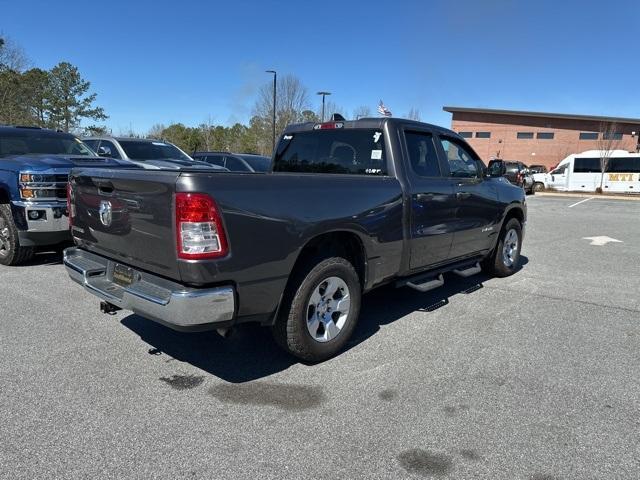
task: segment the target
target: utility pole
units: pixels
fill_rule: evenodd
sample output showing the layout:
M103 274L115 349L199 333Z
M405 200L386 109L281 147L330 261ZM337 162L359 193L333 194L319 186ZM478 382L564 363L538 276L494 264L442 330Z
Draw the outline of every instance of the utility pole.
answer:
M317 92L317 94L322 96L322 111L321 122L324 122L325 112L325 96L330 95L331 95L331 92L323 91L319 91L321 92Z
M274 70L268 70L265 72L273 74L273 103L272 126L272 152L275 151L276 133L276 99L277 77L277 72Z

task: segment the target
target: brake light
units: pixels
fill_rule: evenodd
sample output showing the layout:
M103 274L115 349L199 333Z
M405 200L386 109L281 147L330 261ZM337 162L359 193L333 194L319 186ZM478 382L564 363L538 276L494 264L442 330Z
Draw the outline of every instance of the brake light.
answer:
M344 124L341 122L328 122L324 123L321 123L314 125L314 129L318 130L331 129L339 129L344 127Z
M208 259L226 256L228 252L228 246L220 214L214 200L208 195L200 193L176 193L175 198L177 245L178 258L187 259Z

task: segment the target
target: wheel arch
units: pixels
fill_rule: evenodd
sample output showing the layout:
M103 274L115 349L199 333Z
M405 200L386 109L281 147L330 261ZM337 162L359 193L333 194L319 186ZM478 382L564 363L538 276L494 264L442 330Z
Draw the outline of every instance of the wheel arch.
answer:
M4 185L0 184L0 204L5 204L10 203L10 195L8 190Z
M365 246L359 234L350 230L335 230L317 235L309 239L301 249L294 263L287 283L287 287L296 272L309 260L332 254L343 257L351 262L358 275L363 290L366 284L368 271L367 266L367 255Z

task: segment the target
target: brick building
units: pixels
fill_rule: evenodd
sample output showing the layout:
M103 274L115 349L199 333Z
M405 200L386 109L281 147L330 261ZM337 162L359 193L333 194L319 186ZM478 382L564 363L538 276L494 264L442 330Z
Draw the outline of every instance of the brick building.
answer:
M602 148L603 132L608 131L612 140L612 148L626 150L634 152L638 150L638 136L640 132L640 119L519 111L455 107L444 106L443 110L452 113L452 122L451 129L462 135L486 162L493 158L521 161L528 165L539 164L550 167L555 165L569 154Z

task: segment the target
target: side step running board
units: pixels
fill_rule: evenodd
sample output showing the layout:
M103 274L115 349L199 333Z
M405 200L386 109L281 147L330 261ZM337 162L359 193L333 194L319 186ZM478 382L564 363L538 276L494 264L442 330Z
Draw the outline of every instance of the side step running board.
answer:
M474 265L467 268L460 270L455 268L452 272L462 277L467 277L480 273L482 269L480 264L479 262Z
M443 275L441 273L438 277L421 283L416 283L408 281L405 285L416 290L421 292L425 292L442 286L444 283Z

